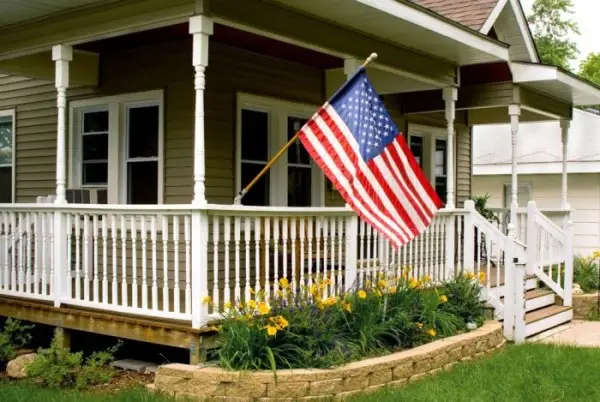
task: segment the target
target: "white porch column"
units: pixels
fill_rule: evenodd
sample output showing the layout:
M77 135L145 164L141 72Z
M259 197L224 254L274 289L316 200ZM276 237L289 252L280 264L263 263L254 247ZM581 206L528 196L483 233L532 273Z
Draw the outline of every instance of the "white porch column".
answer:
M515 105L509 105L509 110L511 129L511 141L512 145L511 152L512 163L511 182L511 194L510 217L510 221L508 225L508 231L510 236L516 236L516 231L515 233L517 219L518 197L518 183L517 160L517 152L519 119L521 112L520 105L513 104Z
M195 71L195 90L196 94L195 103L194 140L194 193L193 204L206 204L205 183L205 145L204 102L205 76L205 70L208 64L208 56L209 36L213 34L213 20L207 16L201 15L190 17L189 24L189 31L193 36L193 64Z
M445 102L445 116L447 124L447 131L448 135L447 140L447 182L446 209L451 209L455 208L455 197L454 184L455 180L454 167L454 132L455 108L457 97L457 88L453 87L448 87L443 89L443 98Z
M568 140L570 124L570 120L560 120L561 134L562 158L562 190L561 207L564 211L570 209L568 201L567 165L568 151Z
M56 203L65 203L66 199L65 195L66 191L66 91L69 86L69 63L72 59L72 47L63 45L57 45L52 47L52 58L55 63L55 86L57 90L57 104L58 112L57 135L56 172Z

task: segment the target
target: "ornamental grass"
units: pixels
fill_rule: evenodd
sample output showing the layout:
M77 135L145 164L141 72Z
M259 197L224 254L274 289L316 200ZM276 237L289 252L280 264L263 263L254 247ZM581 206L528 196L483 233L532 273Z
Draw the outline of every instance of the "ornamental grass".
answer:
M290 368L328 368L368 357L383 355L429 342L465 331L468 323L474 322L480 325L484 322L485 309L480 297L480 278L472 275L461 275L450 281L434 286L428 277L417 279L410 276L407 268L401 276L392 278L380 274L374 282L369 281L348 291L331 293L331 281L326 279L292 290L287 279L280 279L279 290L269 299L260 291L247 303L238 302L227 306L218 328L220 335L218 354L220 366L233 370L272 370Z

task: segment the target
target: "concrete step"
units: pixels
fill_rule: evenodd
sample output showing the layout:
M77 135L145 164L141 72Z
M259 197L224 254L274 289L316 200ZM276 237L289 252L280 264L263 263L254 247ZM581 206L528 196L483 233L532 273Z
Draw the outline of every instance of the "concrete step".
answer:
M526 325L525 336L528 337L563 324L572 320L573 316L573 312L572 307L565 306L551 305L552 306L547 306L534 311L528 312L525 315L525 323Z

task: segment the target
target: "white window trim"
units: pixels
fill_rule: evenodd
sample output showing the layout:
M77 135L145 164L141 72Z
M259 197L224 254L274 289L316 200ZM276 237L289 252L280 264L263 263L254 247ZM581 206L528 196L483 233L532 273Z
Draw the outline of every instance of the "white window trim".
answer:
M0 110L0 117L10 116L12 123L12 149L11 172L11 203L15 203L16 199L16 116L15 109L10 109L6 110ZM5 167L9 165L3 164L5 165L0 165L0 167Z
M435 147L436 139L445 140L447 145L448 136L445 128L409 123L408 136L409 146L410 146L410 137L419 137L423 139L423 147L424 153L423 157L425 160L423 164L423 168L426 176L434 187L435 185L435 154L436 150ZM447 172L449 171L449 167L447 167Z
M242 109L264 112L269 113L269 131L268 158L270 158L288 142L286 126L288 115L310 119L313 115L318 106L244 93L237 93L236 112L235 164L235 178L236 194L246 183L241 183L241 167L242 163L241 152L241 142L242 138L241 129L241 119ZM270 206L287 206L287 197L288 179L287 170L288 166L287 157L283 156L271 169L270 190ZM325 176L318 166L311 160L312 167L311 176L311 206L318 207L325 205Z
M154 90L144 92L124 94L73 101L69 103L69 167L68 184L69 188L108 188L108 204L125 204L127 200L126 173L126 145L127 121L126 116L128 107L140 105L159 105L158 162L158 204L163 204L164 200L164 90ZM78 125L80 118L78 111L102 110L102 108L107 108L109 112L109 156L108 186L81 185L81 149L80 145L81 137Z

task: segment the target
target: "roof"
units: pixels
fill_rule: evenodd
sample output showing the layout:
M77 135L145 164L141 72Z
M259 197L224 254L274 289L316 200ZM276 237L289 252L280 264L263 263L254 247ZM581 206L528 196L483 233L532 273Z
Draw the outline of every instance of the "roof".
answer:
M412 2L429 9L443 16L466 26L472 29L479 31L494 9L499 0L411 0Z

